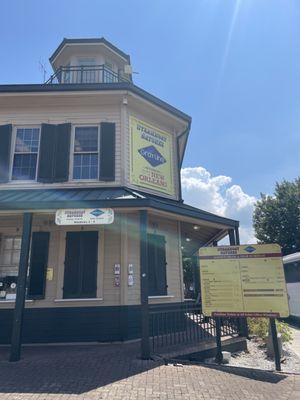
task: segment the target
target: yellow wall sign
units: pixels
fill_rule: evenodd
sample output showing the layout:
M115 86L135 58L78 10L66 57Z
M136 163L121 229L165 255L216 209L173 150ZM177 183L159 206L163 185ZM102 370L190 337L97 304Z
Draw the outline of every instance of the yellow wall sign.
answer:
M289 310L286 286L280 246L275 244L259 245L251 245L208 247L200 249L200 268L202 303L204 314L208 316L248 316L289 317Z
M173 163L172 152L173 140L172 135L134 117L130 117L130 182L135 185L155 190L170 195L174 195Z

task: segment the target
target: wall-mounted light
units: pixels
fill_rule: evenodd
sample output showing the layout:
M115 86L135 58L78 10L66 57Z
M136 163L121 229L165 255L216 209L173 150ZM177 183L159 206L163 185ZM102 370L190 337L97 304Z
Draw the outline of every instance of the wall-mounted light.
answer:
M195 225L193 227L194 230L199 230L201 228L199 226Z
M190 240L192 239L188 237L187 236L185 240L188 242L192 241Z

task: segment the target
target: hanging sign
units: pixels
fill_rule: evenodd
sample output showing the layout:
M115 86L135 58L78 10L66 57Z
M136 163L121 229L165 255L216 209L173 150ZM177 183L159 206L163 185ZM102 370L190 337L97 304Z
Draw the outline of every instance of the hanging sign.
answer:
M276 317L289 317L289 311L287 293L280 246L273 244L259 245L251 245L208 247L200 249L200 270L203 313L208 316L230 316Z
M135 185L147 188L170 195L174 195L174 180L172 151L173 143L173 139L172 135L134 117L130 117L130 182Z
M113 223L114 219L114 211L109 208L102 209L98 208L94 209L62 209L56 211L55 222L58 225L96 225L109 224Z

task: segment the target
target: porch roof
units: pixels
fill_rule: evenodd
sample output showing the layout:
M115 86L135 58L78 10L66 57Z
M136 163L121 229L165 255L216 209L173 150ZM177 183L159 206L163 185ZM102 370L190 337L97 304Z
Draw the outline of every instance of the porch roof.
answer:
M10 189L0 190L0 211L43 210L52 210L66 208L84 208L109 207L113 208L132 207L148 207L188 217L223 225L229 228L234 228L240 226L238 221L222 217L191 206L181 202L148 194L124 187L113 187L111 188L69 188L47 189Z

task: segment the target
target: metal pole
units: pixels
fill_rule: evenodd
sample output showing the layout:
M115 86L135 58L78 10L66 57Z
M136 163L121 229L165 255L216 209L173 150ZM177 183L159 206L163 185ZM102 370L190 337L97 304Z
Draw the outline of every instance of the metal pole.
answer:
M240 319L240 336L243 336L249 339L249 333L247 321L247 318L244 317ZM235 243L236 245L240 245L239 228L237 227L235 227L234 233L235 239Z
M276 369L277 371L281 371L281 365L279 348L278 341L276 325L276 321L275 318L270 318L270 322L272 338L274 352L275 358L275 363Z
M220 364L223 360L222 348L221 339L221 319L220 317L216 317L215 319L216 325L216 337L217 353L215 359L216 362Z
M141 319L142 325L141 352L141 359L150 359L150 348L149 325L149 314L148 295L149 291L148 286L148 241L147 232L148 218L148 214L146 210L140 210L140 258L141 280L141 309L142 315Z
M20 361L21 347L22 330L24 310L25 303L26 285L28 266L29 253L30 247L31 232L32 220L32 213L24 213L23 218L23 227L21 247L20 256L18 276L17 285L17 289L14 313L11 343L10 361Z

